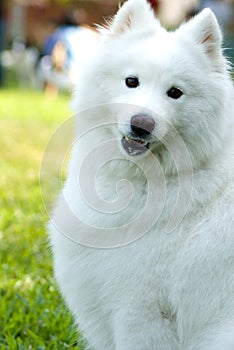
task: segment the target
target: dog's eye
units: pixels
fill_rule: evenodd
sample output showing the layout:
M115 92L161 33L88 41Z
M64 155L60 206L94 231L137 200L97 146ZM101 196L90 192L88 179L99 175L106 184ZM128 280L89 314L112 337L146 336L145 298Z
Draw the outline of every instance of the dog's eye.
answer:
M131 76L129 78L128 76L125 80L125 83L127 87L132 88L136 88L140 85L139 80L137 77Z
M173 87L167 91L167 96L173 99L179 99L183 94L183 93L179 88Z

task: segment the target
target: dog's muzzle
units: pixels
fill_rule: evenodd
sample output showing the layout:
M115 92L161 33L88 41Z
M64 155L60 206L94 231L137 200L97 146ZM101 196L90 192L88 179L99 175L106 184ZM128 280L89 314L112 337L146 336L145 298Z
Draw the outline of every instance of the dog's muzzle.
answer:
M131 120L130 128L131 130L128 135L123 136L122 140L121 140L123 148L128 154L133 156L142 154L146 152L149 148L150 139L152 131L155 129L155 121L150 115L146 114L137 114L132 117Z

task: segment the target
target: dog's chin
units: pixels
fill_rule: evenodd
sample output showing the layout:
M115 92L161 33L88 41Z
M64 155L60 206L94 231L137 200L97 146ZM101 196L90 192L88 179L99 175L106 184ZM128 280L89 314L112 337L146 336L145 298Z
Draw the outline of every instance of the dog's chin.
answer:
M145 155L148 151L149 153L150 142L149 142L146 140L133 138L125 136L123 136L121 140L121 144L126 153L131 156L136 156Z

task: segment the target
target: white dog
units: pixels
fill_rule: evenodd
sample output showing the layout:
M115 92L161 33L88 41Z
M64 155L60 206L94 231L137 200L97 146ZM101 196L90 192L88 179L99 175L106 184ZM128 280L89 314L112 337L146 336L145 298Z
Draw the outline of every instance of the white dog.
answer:
M168 32L160 26L146 0L129 0L121 7L109 28L101 30L99 46L83 73L74 101L74 107L77 113L77 136L68 170L68 177L53 214L49 227L55 266L55 275L65 299L90 348L97 350L234 350L234 258L233 149L234 96L232 83L228 73L228 66L221 49L222 37L217 21L212 12L208 8L174 32Z

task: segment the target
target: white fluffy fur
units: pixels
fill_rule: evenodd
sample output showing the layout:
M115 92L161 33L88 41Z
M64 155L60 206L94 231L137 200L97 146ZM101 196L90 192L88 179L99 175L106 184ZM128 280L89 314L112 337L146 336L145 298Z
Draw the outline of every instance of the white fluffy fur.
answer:
M234 350L234 262L233 149L234 93L221 48L222 35L214 15L207 9L173 33L166 32L159 24L145 0L129 0L120 9L108 31L101 35L99 48L88 64L77 89L73 105L76 112L91 108L77 115L78 135L92 127L104 123L117 123L117 127L99 127L77 142L73 150L67 179L63 193L74 213L98 226L114 226L123 223L138 207L130 206L116 216L100 213L88 207L78 192L77 177L83 160L89 152L103 142L124 133L130 121L132 110L122 106L134 105L133 111L152 110L157 124L153 135L176 152L177 143L170 133L172 125L183 140L191 160L193 172L193 189L190 203L184 218L171 234L167 234L167 223L173 209L178 190L177 173L174 161L165 147L156 147L152 152L161 165L167 185L167 194L164 207L158 221L143 237L128 245L113 249L98 249L82 246L66 237L81 229L84 237L88 232L81 224L76 226L67 218L63 202L58 201L49 227L57 280L65 299L90 347L96 350ZM145 194L145 175L154 186L156 195L159 185L157 172L152 172L152 158L147 154L141 157L127 157L125 162L116 161L97 175L96 191L106 199L112 198L118 179L127 178L135 189L135 198L140 210ZM184 180L191 175L183 155L178 149L178 160L181 174ZM130 89L125 86L124 81L128 75L137 75L141 81L138 89ZM183 96L177 100L171 100L165 92L175 84L183 90ZM60 220L65 235L61 234L54 223ZM152 219L152 212L144 214L144 223ZM155 213L160 205L160 199L155 196ZM121 156L123 152L117 144L115 152ZM141 166L145 174L138 170L137 165ZM92 166L87 176L92 176ZM132 164L132 158L138 163Z

